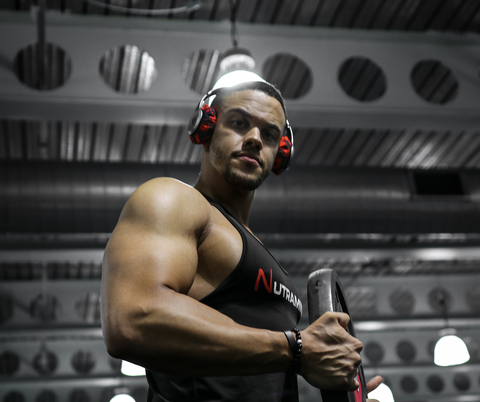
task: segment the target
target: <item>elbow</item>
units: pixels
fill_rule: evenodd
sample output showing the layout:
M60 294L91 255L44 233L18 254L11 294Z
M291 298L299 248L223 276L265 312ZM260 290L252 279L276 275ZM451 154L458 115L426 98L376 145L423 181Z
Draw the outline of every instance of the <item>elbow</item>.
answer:
M119 323L114 323L102 322L102 327L103 337L107 352L112 357L125 360L130 356L135 349L135 338L133 334L132 328L127 325Z
M111 356L118 359L124 359L126 351L128 348L127 343L128 345L128 340L120 333L111 328L107 330L103 327L103 335L104 343L106 347L107 353Z
M113 336L105 337L104 335L104 341L106 348L108 354L112 357L118 359L122 359L122 361L125 357L125 351L126 349L123 342L117 337L111 337Z

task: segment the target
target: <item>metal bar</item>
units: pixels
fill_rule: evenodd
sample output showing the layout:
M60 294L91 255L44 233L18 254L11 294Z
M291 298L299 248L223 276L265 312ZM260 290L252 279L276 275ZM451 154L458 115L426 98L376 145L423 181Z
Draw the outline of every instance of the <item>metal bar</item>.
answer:
M358 332L369 332L400 331L425 330L439 330L445 327L445 319L433 319L411 320L365 321L359 321L358 318L355 322L355 327ZM457 319L448 318L448 321L450 326L457 329L480 329L480 319L473 318Z
M93 327L77 326L70 326L68 327L60 327L18 329L4 328L0 334L0 343L24 342L29 341L43 340L47 341L70 340L99 340L103 339L102 329L98 326Z

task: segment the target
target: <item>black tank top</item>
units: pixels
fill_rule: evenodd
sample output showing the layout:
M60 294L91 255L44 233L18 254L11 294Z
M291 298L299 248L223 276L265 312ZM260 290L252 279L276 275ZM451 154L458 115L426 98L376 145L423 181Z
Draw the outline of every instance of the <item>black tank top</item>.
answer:
M199 301L226 315L238 323L246 326L277 331L289 330L296 326L301 316L302 302L287 273L265 247L227 211L217 203L205 196L210 203L219 210L240 233L243 243L243 250L241 258L237 266L214 291ZM147 370L147 378L150 385L148 401L178 402L182 401L209 402L217 401L234 402L263 402L267 401L284 402L298 401L297 377L289 373L278 373L250 376L232 376L187 378L168 375Z

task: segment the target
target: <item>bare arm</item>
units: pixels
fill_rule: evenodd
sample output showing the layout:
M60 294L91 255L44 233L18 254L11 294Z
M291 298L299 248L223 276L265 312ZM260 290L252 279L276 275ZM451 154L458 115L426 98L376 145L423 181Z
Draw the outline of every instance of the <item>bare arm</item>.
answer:
M102 326L108 351L112 356L133 362L155 371L188 376L231 375L256 374L286 371L291 364L293 357L284 333L246 327L238 324L226 316L187 295L197 272L197 250L207 223L209 206L200 194L189 187L170 179L157 179L140 187L127 203L105 252L102 279ZM302 375L314 386L335 389L355 390L356 384L352 378L360 359L361 343L345 331L348 315L341 313L327 313L301 333L305 345L302 351Z
M201 200L195 200L195 190L172 180L158 179L141 187L128 202L107 247L104 260L102 283L102 324L108 351L113 356L134 362L152 370L181 375L204 375L252 374L287 370L292 358L284 333L254 329L242 326L220 313L186 295L195 277L197 265L197 246L206 222Z

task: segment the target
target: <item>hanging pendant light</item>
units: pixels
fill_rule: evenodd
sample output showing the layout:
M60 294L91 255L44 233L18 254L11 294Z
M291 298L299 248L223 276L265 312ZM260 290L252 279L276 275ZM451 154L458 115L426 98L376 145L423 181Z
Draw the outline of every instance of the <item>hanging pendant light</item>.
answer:
M450 366L463 364L470 360L470 356L466 344L461 338L456 335L456 330L448 325L448 310L446 293L442 288L438 288L433 296L435 297L437 302L443 313L445 321L445 328L439 331L439 335L440 339L437 342L434 349L434 363L439 366Z
M446 328L439 331L440 338L436 343L434 351L434 363L439 366L450 366L463 364L469 361L470 357L467 346L463 340L456 335L456 330L452 328Z
M118 394L113 397L110 401L111 402L136 402L134 398L128 394L121 393L123 394Z
M393 394L390 388L385 383L381 383L374 391L368 393L368 398L371 399L375 399L382 402L394 402L394 399Z
M122 374L129 376L145 376L145 368L141 366L132 363L124 360L122 360L121 366L121 370Z
M230 15L231 27L231 32L232 48L221 54L221 58L219 62L218 71L217 75L218 79L213 88L229 86L248 81L263 81L261 77L253 72L255 68L255 61L248 49L238 47L238 35L236 27L236 16L237 2L234 0L230 0L231 16Z

